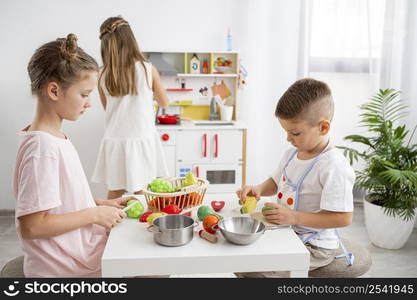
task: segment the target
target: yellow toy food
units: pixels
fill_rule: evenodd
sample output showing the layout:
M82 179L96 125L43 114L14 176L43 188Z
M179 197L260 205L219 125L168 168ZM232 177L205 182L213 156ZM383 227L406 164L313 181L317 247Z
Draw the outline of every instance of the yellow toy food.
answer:
M244 202L243 204L240 200L240 203L242 206L240 210L241 214L246 214L251 212L256 209L256 207L257 201L255 197L251 197L250 196L246 197Z
M163 212L156 212L158 213L153 213L148 216L147 219L147 223L150 225L152 225L153 220L158 217L165 215L167 214Z

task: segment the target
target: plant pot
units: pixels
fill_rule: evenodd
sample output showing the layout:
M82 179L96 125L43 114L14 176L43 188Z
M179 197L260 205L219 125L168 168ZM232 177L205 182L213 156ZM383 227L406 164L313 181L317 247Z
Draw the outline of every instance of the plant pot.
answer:
M384 207L372 203L364 196L364 211L366 228L370 239L373 244L381 248L390 249L399 249L405 245L414 227L414 220L406 221L398 217L390 216L384 213Z

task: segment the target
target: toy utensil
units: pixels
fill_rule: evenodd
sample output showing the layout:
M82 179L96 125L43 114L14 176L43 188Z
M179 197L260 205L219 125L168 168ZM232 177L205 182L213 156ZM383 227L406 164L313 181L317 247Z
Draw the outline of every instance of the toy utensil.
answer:
M138 203L136 202L140 202L137 200L133 202L129 205L122 209L122 211L126 212L127 211L132 207Z
M216 243L217 241L218 240L216 235L214 234L209 233L204 230L201 230L198 232L200 237L203 238L212 243Z

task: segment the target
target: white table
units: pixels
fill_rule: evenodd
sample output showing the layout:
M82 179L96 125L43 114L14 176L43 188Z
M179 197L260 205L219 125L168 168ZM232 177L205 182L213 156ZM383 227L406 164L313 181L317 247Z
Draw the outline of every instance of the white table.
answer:
M292 229L286 228L266 231L262 237L252 244L243 246L231 244L224 239L220 232L218 232L218 242L214 244L203 239L198 236L198 231L201 227L201 223L195 229L193 240L184 246L174 247L165 247L154 242L152 233L147 231L147 223L141 223L134 219L126 219L111 231L102 259L102 277L116 277L176 274L195 274L270 271L290 271L290 277L308 277L309 253ZM238 210L236 197L232 195L205 195L205 204L209 205L211 200L226 200L226 205L220 212L224 217L240 215ZM264 206L258 203L257 210ZM193 210L193 217L197 218ZM267 200L262 198L261 202Z

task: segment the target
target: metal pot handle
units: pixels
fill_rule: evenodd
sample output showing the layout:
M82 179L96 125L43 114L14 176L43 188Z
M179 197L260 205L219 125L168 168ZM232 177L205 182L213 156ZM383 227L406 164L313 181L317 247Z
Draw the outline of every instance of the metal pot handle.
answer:
M193 225L193 229L194 228L200 225L198 221L196 220L195 220Z
M159 227L157 227L152 224L153 225L148 226L146 230L149 232L154 233L162 233L159 229Z
M149 226L145 229L149 232L152 232L153 234L153 227L155 226L151 225Z

